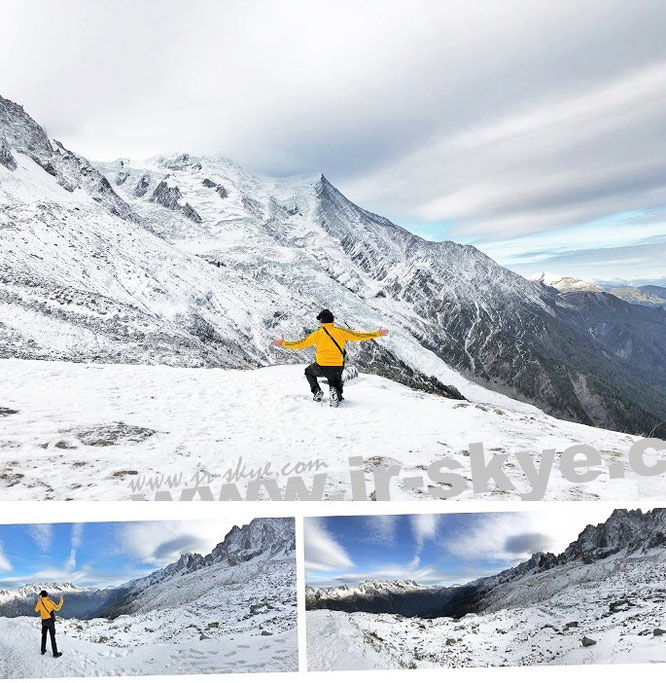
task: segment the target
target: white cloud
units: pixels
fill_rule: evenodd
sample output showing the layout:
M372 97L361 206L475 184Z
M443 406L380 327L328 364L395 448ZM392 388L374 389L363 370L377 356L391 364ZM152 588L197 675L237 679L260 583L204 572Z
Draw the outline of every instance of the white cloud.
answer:
M11 563L5 555L5 551L4 546L0 539L0 571L11 571L12 567Z
M250 522L253 518L249 516L243 519L187 520L151 522L132 522L119 525L117 535L119 546L127 553L138 561L163 566L178 559L183 553L193 553L206 554L222 541L234 524L241 526Z
M428 514L410 515L410 521L412 525L413 533L416 541L417 551L421 551L425 542L434 538L437 532L437 526L441 515Z
M458 238L506 238L569 226L624 211L663 204L666 186L660 163L666 151L665 138L655 139L656 122L663 118L663 100L666 95L666 61L643 66L631 73L618 75L614 80L538 102L517 103L508 113L492 115L485 121L457 130L442 128L421 146L397 158L373 174L365 174L346 187L353 196L373 205L389 206L401 215L410 215L422 221L454 221Z
M494 561L514 563L526 560L536 551L560 553L576 539L586 524L597 524L607 520L614 507L600 504L588 505L569 504L558 506L558 510L476 514L468 516L472 526L454 537L444 536L441 540L445 552L450 553L470 562L479 561Z
M44 552L48 552L52 546L54 538L54 529L52 524L30 524L25 527L28 533L31 537L36 545Z
M399 518L395 516L377 515L370 515L363 520L367 531L367 542L370 543L387 547L395 545L396 541L397 526Z
M334 539L326 529L322 521L315 518L305 518L304 523L305 564L307 571L328 571L353 567L354 563L343 547Z
M82 523L74 523L72 526L71 535L70 554L65 567L65 572L72 573L76 566L76 558L77 552L82 542L84 526Z

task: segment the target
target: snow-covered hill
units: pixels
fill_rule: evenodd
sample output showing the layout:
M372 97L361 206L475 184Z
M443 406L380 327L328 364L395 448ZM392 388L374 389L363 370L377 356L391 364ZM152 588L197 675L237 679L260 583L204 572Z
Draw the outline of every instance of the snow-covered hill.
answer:
M617 499L656 499L663 497L666 475L639 478L628 468L626 455L635 437L555 419L532 407L477 387L475 401L455 401L418 391L369 374L348 383L345 402L337 410L312 402L300 366L280 366L250 371L0 360L0 395L10 411L1 418L3 447L10 455L0 467L0 485L4 499L125 499L134 493L150 499L163 492L178 500L184 490L197 484L208 486L214 499L221 496L223 485L235 485L241 498L247 498L249 483L270 464L268 479L274 480L283 496L290 476L301 474L310 492L316 474L327 477L320 494L327 498L351 496L349 456L365 454L367 492L371 498L377 487L369 471L378 466L400 466L400 475L390 481L392 499L425 499L433 495L428 467L448 456L463 464L461 472L470 482L469 443L483 441L487 456L506 454L506 471L516 488L508 491L491 484L489 493L475 493L469 487L460 495L514 500L532 489L514 456L517 451L528 451L537 467L544 449L551 448L560 453L573 444L588 444L600 451L603 464L599 478L585 484L569 482L555 464L543 495L548 500ZM408 477L422 477L422 486L408 487L402 481ZM624 478L610 478L608 469L624 467ZM474 396L475 388L470 383L463 391ZM259 488L258 497L268 497L267 490Z
M93 166L49 140L45 132L18 106L3 98L0 102L0 138L3 142L0 170L1 240L0 245L0 354L5 357L111 363L157 363L181 366L215 366L247 368L306 359L271 347L270 338L283 333L294 337L313 327L315 314L324 306L333 309L343 323L360 328L391 327L390 339L356 347L351 359L363 370L444 395L458 395L446 386L467 383L459 374L566 418L634 433L651 431L666 410L664 362L653 364L663 346L663 319L656 319L648 327L629 306L617 331L612 307L602 316L596 307L596 326L585 325L586 304L572 318L572 306L554 290L507 271L470 245L428 242L353 204L320 174L281 179L259 177L222 158L198 158L185 154L139 162L124 160ZM629 348L619 331L628 332L633 342Z
M51 588L54 596L65 595L65 604L57 620L58 643L65 656L49 667L48 676L72 676L263 671L293 671L297 669L297 621L296 570L293 519L256 519L242 528L235 527L208 556L184 555L179 561L146 577L118 587L104 604L98 604L96 616L83 620L70 609L70 599L86 589L64 586ZM36 617L7 618L0 603L0 677L33 677L45 675L38 658L39 646ZM34 587L26 587L13 593L30 592Z
M368 596L368 586L308 590L308 660L311 669L459 666L508 666L538 664L641 662L666 662L666 534L666 510L658 509L648 512L618 510L603 524L587 527L560 556L538 555L517 567L458 588L445 589L422 586L392 586L390 581L379 588L385 596L392 592L399 599L411 591L421 595L421 615L407 618L402 611L374 613L373 604L366 611L364 601ZM443 607L442 595L449 595L447 616L434 614ZM433 598L429 608L423 596L429 589ZM355 609L349 609L352 597L356 600Z

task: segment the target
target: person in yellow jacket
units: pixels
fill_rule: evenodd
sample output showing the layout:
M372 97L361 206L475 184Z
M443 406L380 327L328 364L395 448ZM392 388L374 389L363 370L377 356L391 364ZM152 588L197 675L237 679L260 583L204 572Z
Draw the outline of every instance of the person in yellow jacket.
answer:
M54 659L63 655L58 651L56 643L55 630L55 619L53 613L60 610L65 602L62 596L56 605L49 597L47 591L41 590L40 597L35 606L35 612L39 613L41 617L42 634L41 639L41 653L43 656L46 652L46 646L47 634L49 634Z
M373 332L361 332L336 326L334 322L334 317L330 310L324 309L317 317L321 327L300 340L288 341L283 338L273 340L273 344L282 348L296 350L316 346L315 362L305 369L305 375L313 395L313 401L320 402L323 398L323 393L317 380L318 376L327 378L329 385L329 402L331 406L337 407L342 399L342 376L345 359L345 343L351 341L361 342L388 335L388 330L382 328Z

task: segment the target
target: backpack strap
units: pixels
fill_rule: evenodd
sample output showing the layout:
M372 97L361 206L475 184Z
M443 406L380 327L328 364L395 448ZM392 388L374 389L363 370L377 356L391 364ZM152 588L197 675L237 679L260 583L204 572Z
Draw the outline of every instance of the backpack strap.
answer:
M53 611L49 611L47 607L44 602L44 600L45 599L41 598L41 603L44 609L47 613L48 614L50 619L54 620L54 616Z
M338 343L325 327L322 326L322 328L327 335L333 342L341 354L343 358L343 367L346 361L346 351L344 351Z

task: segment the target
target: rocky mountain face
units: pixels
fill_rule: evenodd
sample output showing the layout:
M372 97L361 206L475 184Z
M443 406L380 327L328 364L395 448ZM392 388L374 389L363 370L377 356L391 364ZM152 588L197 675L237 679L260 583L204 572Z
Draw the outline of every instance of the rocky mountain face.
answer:
M67 606L67 618L79 618L84 619L93 618L106 603L119 593L116 588L98 589L92 589L68 583L57 584L50 583L48 584L31 584L18 589L0 590L0 617L37 616L33 609L40 598L39 593L45 589L56 603L62 596Z
M358 328L391 327L392 336L379 343L351 345L350 360L364 371L380 374L420 389L460 398L450 379L453 371L560 417L632 433L649 432L666 413L663 354L664 312L657 311L646 327L643 308L626 305L621 311L596 298L573 301L543 282L531 282L503 268L470 245L428 242L350 202L322 175L276 179L252 175L224 158L199 158L185 153L136 163L125 159L94 166L55 143L18 105L0 100L0 191L2 243L0 247L0 304L4 313L0 330L0 356L95 362L156 363L187 366L252 367L310 359L309 352L287 354L270 346L272 336L300 337L315 325L314 316L323 306L333 309L342 324Z
M66 191L72 194L80 188L105 210L122 218L133 220L139 220L127 204L113 190L108 180L102 175L85 159L69 151L58 141L49 139L44 131L24 110L21 106L0 96L0 163L10 172L16 171L18 165L15 154L24 155L55 179L56 183Z
M613 560L632 559L659 554L666 563L666 509L658 508L646 513L636 510L615 510L606 522L598 525L588 525L574 541L561 554L537 553L528 560L496 575L480 579L459 587L429 587L410 582L366 582L356 586L339 586L331 588L307 588L306 609L325 609L352 612L384 613L427 618L451 617L458 618L466 614L486 611L501 603L505 608L512 600L524 599L522 591L531 578L549 572L564 574L568 571L577 571L585 565L601 562L609 558ZM539 594L531 595L529 599L536 599Z

